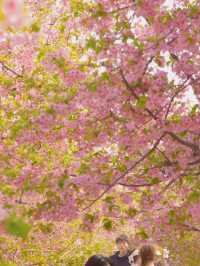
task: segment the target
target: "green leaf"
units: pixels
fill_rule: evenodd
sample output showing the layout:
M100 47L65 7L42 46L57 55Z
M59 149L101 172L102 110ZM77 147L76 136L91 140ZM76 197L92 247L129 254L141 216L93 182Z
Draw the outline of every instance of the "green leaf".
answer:
M105 11L103 5L99 4L98 5L96 12L94 13L94 17L102 17L106 16L107 13Z
M135 0L136 5L139 7L141 7L143 4L143 0Z
M90 37L87 41L86 47L89 49L93 49L97 54L103 49L105 45L105 41L103 39L99 40L97 40L93 37Z
M52 115L55 114L55 110L54 110L53 106L46 106L45 108L45 112L48 114Z
M139 232L138 231L136 235L140 236L143 240L145 240L149 238L148 234L146 233L145 229L142 228Z
M148 41L152 42L153 43L157 43L159 41L159 37L155 35L150 36L148 37Z
M149 158L151 162L157 165L161 164L163 161L162 156L158 155L157 153L153 152L154 153L150 154Z
M191 202L198 202L198 201L200 198L200 191L194 191L190 193L188 197L188 200Z
M125 29L129 29L130 27L130 25L128 21L121 21L116 23L116 28L115 29L117 32Z
M66 64L65 58L61 57L59 58L54 58L54 63L59 67L63 69L65 68Z
M96 82L93 82L89 83L87 87L88 87L89 91L94 92L96 92L97 88L97 83Z
M36 84L35 80L31 77L26 79L25 80L24 82L27 88L30 89L36 86Z
M72 156L71 155L67 153L67 155L66 153L63 157L63 163L65 167L67 167L71 164L72 160Z
M108 73L107 72L103 72L101 76L101 79L104 80L108 81L110 78Z
M5 222L5 227L8 233L9 233L15 236L23 238L23 239L27 237L28 234L31 229L31 225L30 225L25 222L24 222L22 218L19 218L14 215L11 215Z
M189 4L189 15L191 18L195 18L199 13L200 12L197 4Z
M150 179L150 184L154 185L155 184L159 184L160 183L160 179L158 177L154 177Z
M70 113L68 117L68 120L73 121L77 120L79 116L80 115L76 112L72 112L74 113Z
M65 175L63 176L62 177L58 182L58 186L62 189L64 188L65 181L70 177L67 175Z
M114 197L110 196L106 196L104 200L106 203L111 204L113 203L114 199Z
M143 83L141 79L140 79L136 81L132 83L131 82L131 87L134 88L139 88L143 87L144 84Z
M32 152L29 156L29 158L33 165L40 164L43 160L42 156L36 151L32 151Z
M191 116L195 116L199 110L199 106L200 105L196 104L192 107L192 109L190 113Z
M11 185L6 184L2 184L0 188L0 191L4 194L8 196L11 196L15 194L15 193Z
M179 114L175 114L173 115L169 118L169 122L170 121L177 124L181 122L181 116Z
M70 16L65 15L61 20L62 22L67 23L65 22L69 21Z
M76 95L78 91L76 87L70 87L68 90L69 97L73 97L76 96Z
M194 182L195 176L193 176L192 174L190 175L185 176L185 179L188 184L192 184Z
M63 33L64 33L64 32L66 28L66 27L63 23L59 28L60 32Z
M176 222L176 218L175 211L174 210L170 210L168 213L169 221L170 224L175 224Z
M86 47L94 50L96 49L97 41L95 38L91 37L87 40L87 42Z
M45 49L41 49L38 54L37 57L37 58L39 62L43 60L44 59L46 54L46 50Z
M138 212L137 209L131 207L127 209L126 212L127 215L132 218L135 217L135 216L137 213Z
M40 30L40 25L36 22L32 24L31 29L32 32L39 32Z
M14 262L6 261L1 258L0 259L0 265L3 266L17 266Z
M30 123L27 117L20 117L22 118L15 122L15 123L11 129L10 136L11 138L15 138L22 130L29 127Z
M87 5L83 3L85 2L78 0L72 0L70 3L71 10L73 11L74 15L74 16L78 17L79 16L84 12L86 6Z
M39 224L39 229L40 229L42 233L47 234L51 233L53 230L53 224L51 223L46 223L48 224L42 223Z
M93 223L95 219L95 214L89 213L88 212L85 216L86 220L91 221L89 222Z
M13 83L14 82L10 79L9 79L6 77L2 75L0 75L0 85L2 85L8 87L12 85Z
M117 169L122 173L126 172L127 170L127 169L126 165L119 162L117 166Z
M161 22L164 24L166 24L171 21L172 17L172 15L168 12L163 16L161 18Z
M144 48L144 45L139 39L135 38L133 38L133 42L134 46L140 50L141 52Z
M146 105L148 99L147 96L143 95L139 97L136 103L136 106L141 109L143 109L147 106Z
M78 173L81 175L86 174L90 168L89 165L83 162L82 162L79 169L78 168Z
M19 173L20 172L16 169L14 168L10 168L9 167L5 168L3 172L4 172L4 175L12 179L16 178Z
M108 231L112 229L112 220L111 220L108 218L104 218L103 221L103 225L104 229L108 230Z

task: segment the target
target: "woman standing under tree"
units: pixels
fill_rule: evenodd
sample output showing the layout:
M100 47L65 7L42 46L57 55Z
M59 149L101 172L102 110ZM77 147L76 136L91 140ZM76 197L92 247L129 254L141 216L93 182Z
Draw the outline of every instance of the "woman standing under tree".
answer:
M145 245L143 246L142 246L139 253L141 260L141 266L156 266L155 263L155 256L156 254L155 249L153 245Z

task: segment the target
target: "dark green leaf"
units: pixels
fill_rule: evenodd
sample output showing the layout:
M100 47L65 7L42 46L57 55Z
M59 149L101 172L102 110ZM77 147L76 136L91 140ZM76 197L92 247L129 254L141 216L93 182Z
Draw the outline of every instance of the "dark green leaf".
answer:
M96 92L97 88L97 83L96 82L92 82L88 84L88 89L92 92Z
M59 178L58 185L62 190L64 187L65 181L70 177L68 175L64 175L60 180Z
M32 32L39 32L40 30L40 25L36 22L37 23L33 23L31 27Z
M133 208L128 208L128 210L126 212L128 216L132 218L136 216L135 215L137 214L137 209Z
M150 179L150 184L152 184L152 185L160 183L160 179L158 177L154 177Z
M139 236L144 240L148 239L149 238L147 232L146 233L145 229L141 229L138 233L137 231L137 235Z
M113 229L112 228L112 221L108 218L104 218L103 221L103 225L104 229L109 230Z

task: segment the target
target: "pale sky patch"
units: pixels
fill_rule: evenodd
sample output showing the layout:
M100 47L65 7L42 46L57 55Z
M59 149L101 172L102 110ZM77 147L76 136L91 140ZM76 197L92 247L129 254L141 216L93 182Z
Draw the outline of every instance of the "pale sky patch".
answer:
M174 8L175 0L166 0L163 6L165 6L169 9L173 9Z

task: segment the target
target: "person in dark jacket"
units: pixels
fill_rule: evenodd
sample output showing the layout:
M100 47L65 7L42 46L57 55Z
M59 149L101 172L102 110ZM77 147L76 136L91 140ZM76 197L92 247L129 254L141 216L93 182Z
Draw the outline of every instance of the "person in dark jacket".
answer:
M114 255L110 257L110 260L113 266L129 266L131 265L129 261L129 256L131 255L132 251L130 251L129 246L129 241L127 236L125 235L120 235L120 236L116 238L116 245L118 250Z
M112 266L112 265L107 257L105 257L101 255L93 255L93 256L89 258L87 262L86 261L85 266Z

